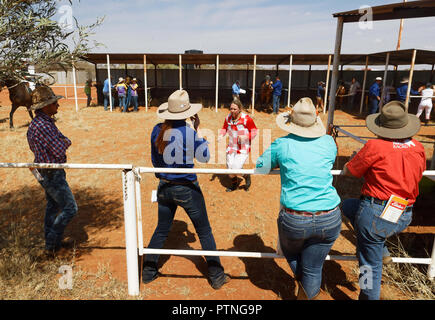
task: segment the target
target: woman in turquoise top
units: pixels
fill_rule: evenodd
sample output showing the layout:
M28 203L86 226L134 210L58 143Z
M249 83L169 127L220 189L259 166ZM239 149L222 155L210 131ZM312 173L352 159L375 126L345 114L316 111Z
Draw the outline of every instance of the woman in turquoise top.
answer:
M280 167L281 184L280 211L277 219L280 246L283 254L286 258L295 276L298 288L297 299L301 300L314 299L318 298L320 291L323 264L333 244L340 234L341 226L341 212L339 208L340 199L335 189L332 185L333 178L331 172L337 153L336 145L332 137L326 134L325 129L310 98L302 98L296 103L291 114L287 113L280 114L276 120L279 127L290 134L274 141L271 145L257 161L256 166L256 172L268 174L275 167Z

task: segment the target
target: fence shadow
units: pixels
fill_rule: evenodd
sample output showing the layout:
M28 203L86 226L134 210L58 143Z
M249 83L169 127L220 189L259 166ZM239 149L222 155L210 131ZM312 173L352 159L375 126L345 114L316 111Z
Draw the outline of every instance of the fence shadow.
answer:
M33 248L40 247L42 252L45 245L43 225L46 203L44 189L37 185L33 186L26 186L18 190L0 194L0 248L10 247L17 244L16 238L18 233L22 237L26 246ZM123 205L122 201L104 200L104 195L101 190L93 188L74 188L72 191L75 197L78 207L78 213L70 222L65 230L65 239L69 239L75 241L75 250L68 249L63 249L58 253L61 255L68 255L74 253L76 258L90 252L96 247L105 245L106 241L100 240L89 240L89 234L116 229L123 224Z

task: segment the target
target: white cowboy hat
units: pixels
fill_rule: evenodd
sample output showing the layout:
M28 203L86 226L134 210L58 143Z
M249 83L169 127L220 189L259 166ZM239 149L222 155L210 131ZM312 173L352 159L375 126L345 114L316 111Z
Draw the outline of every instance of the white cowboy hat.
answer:
M177 90L170 95L167 102L160 105L157 111L157 116L162 119L169 120L182 120L187 119L191 117L197 113L202 109L202 104L191 104L189 100L189 94L184 90Z
M276 119L277 125L282 129L293 134L303 137L312 138L316 138L325 135L326 131L321 119L317 116L315 107L311 99L307 97L300 99L294 106L291 114L287 112L279 114Z
M409 81L409 79L407 78L403 78L400 83L408 83Z
M124 81L125 80L121 77L119 77L118 82Z
M59 95L55 95L53 91L50 87L44 86L40 86L33 91L31 96L32 98L32 104L30 109L32 110L36 110L41 109L44 107L53 103L64 97Z
M376 77L376 79L374 80L378 81L382 81L382 77Z

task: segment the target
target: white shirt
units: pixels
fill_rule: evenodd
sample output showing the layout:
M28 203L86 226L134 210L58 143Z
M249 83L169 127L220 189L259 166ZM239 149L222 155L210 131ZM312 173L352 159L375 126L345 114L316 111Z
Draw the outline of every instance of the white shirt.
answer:
M434 90L430 88L425 88L427 89L422 90L421 95L422 93L422 98L420 104L428 105L432 105L432 98L434 91Z

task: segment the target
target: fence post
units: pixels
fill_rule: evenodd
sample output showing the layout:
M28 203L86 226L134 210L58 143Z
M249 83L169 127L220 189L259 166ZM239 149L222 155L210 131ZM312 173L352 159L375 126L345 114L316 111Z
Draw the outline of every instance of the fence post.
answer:
M431 260L431 262L428 268L427 275L430 280L433 280L435 277L435 238L434 236L434 241L432 249Z
M128 291L129 295L139 295L139 279L138 260L136 219L135 186L135 178L133 170L123 170L122 175L123 190L124 210L125 233L126 255L127 263Z

